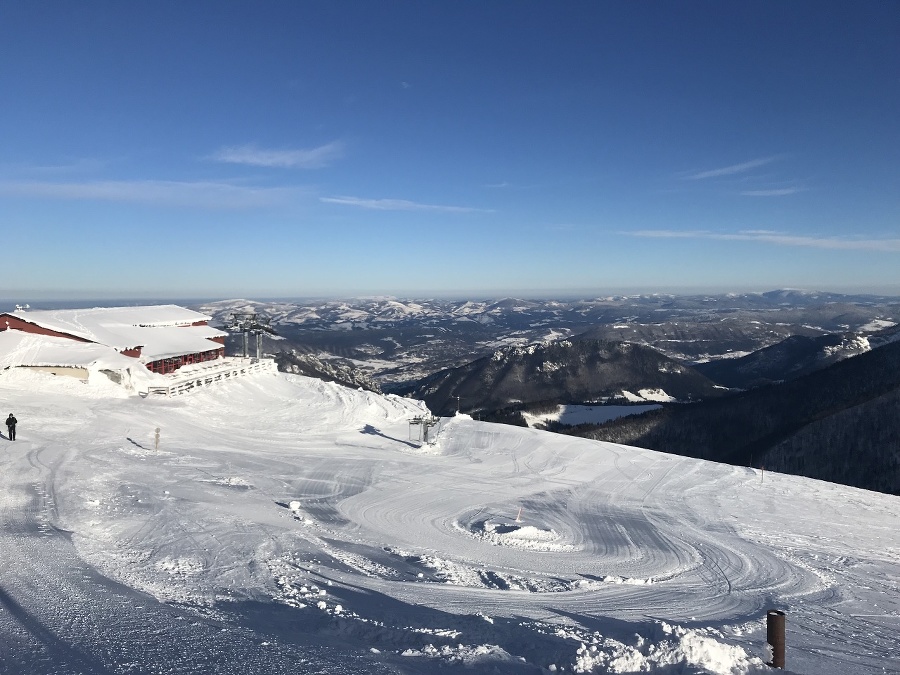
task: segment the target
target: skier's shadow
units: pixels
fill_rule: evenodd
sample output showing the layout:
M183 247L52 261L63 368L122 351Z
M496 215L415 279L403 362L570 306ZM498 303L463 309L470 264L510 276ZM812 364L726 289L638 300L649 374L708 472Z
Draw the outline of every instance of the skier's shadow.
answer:
M127 440L134 445L144 450L148 450L150 449L146 447L129 437L126 437Z

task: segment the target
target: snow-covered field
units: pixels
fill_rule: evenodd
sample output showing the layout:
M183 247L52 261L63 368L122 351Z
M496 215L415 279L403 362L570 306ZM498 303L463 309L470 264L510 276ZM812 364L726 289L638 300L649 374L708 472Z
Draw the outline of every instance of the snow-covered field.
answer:
M18 440L0 445L0 673L581 673L764 673L766 609L786 610L788 671L808 674L900 673L900 526L898 498L826 483L456 417L443 420L434 446L410 442L408 419L425 411L413 401L347 389L298 376L261 374L174 399L129 397L103 378L86 385L74 380L7 370L0 374L0 398L19 420Z
M557 406L557 411L538 414L523 412L523 416L530 428L551 421L569 425L588 424L598 424L629 415L635 415L662 407L658 404L638 405L562 405Z

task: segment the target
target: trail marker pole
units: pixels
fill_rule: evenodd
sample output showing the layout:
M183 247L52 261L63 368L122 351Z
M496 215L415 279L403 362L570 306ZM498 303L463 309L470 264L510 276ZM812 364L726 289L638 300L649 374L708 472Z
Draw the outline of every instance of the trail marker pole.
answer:
M155 430L155 449L158 450L159 443L160 437L160 429L158 426Z
M522 515L523 507L520 507L516 518L515 522L520 523L522 522L521 515Z
M784 612L770 608L767 613L767 642L771 646L772 658L771 662L765 664L774 668L785 669L785 626L786 620Z

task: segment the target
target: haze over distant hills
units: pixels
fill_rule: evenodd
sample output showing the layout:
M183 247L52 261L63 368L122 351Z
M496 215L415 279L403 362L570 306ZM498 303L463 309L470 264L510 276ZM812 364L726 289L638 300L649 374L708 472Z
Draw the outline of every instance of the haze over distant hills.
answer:
M900 320L900 297L851 295L793 290L781 290L764 293L680 296L669 294L606 296L577 300L530 299L468 300L426 299L408 300L382 297L319 301L270 301L232 300L204 303L193 306L225 323L233 312L256 311L269 316L281 339L265 341L265 348L272 352L293 349L323 358L348 360L389 390L394 384L409 383L445 368L459 366L508 346L520 346L579 335L592 339L630 342L652 347L675 360L692 363L744 355L796 335L815 337L833 333L871 334Z
M853 358L899 339L900 298L782 290L764 293L682 296L663 294L603 297L580 300L465 300L373 298L298 303L235 300L201 304L199 308L224 322L233 312L254 311L269 316L279 336L265 339L265 350L278 354L280 367L356 387L400 393L424 400L435 413L451 414L458 408L484 418L526 425L522 412L549 410L561 405L612 402L674 402L663 409L596 427L583 426L571 432L681 454L741 463L766 461L773 468L879 490L894 491L900 486L893 445L885 444L884 428L896 430L896 423L887 411L894 387L890 381L874 392L867 362ZM837 434L838 419L855 429L853 446L858 461L850 472L840 450L820 449L823 434ZM778 408L777 422L759 416L766 406ZM550 429L566 431L564 426L552 422ZM687 408L678 403L703 401ZM745 397L733 394L751 388Z

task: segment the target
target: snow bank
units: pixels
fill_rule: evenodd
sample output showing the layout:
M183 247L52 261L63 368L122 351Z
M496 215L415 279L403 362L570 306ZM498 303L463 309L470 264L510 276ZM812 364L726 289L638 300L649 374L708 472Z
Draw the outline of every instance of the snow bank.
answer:
M597 635L590 643L583 643L578 650L572 670L577 673L628 673L662 671L672 666L682 673L711 673L725 675L736 675L754 672L765 672L770 670L760 658L748 655L744 649L723 642L719 633L713 629L693 630L659 621L650 636L635 635L630 644Z
M561 536L552 529L545 529L530 525L523 525L518 522L484 520L466 525L457 522L453 523L455 527L467 534L473 536L497 546L502 546L543 551L570 551L576 549L572 545L561 543Z

